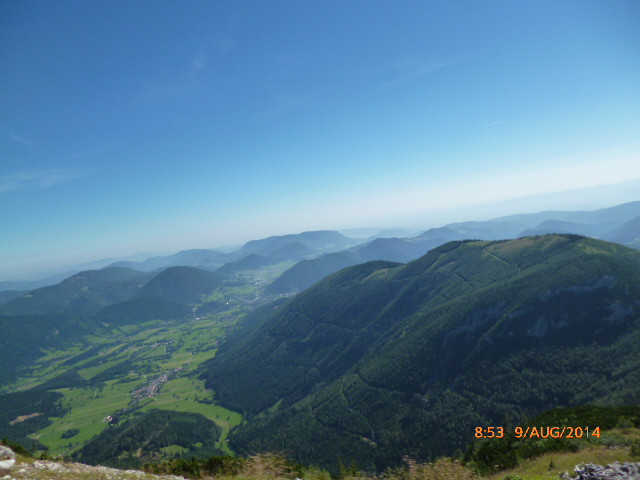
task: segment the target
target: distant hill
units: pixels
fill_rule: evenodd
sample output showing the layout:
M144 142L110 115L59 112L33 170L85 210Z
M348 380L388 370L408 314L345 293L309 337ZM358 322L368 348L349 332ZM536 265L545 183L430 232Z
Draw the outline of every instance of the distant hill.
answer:
M640 248L640 215L639 215L603 235L601 238L614 242L632 246L636 248Z
M198 303L201 296L212 293L218 286L222 285L223 278L220 274L191 267L172 267L164 270L149 281L138 293L138 297L153 297L180 303Z
M394 237L403 238L408 238L420 233L421 229L411 228L394 227L382 228L375 228L372 227L368 228L357 228L340 230L340 233L352 238L366 239L370 240L376 238L390 238Z
M462 234L467 238L491 240L514 238L522 236L552 233L571 233L599 237L628 221L640 215L640 200L593 211L545 211L527 214L518 214L501 217L485 221L471 221L448 224L446 227Z
M275 263L277 263L288 260L294 260L298 261L315 254L317 252L300 241L294 241L296 242L289 243L283 246L279 249L270 254L268 258Z
M327 276L343 268L374 260L382 260L400 262L404 263L415 259L425 254L428 250L451 240L460 239L464 235L449 229L432 229L415 238L410 239L388 238L378 238L359 246L340 252L327 254L313 259L303 260L286 271L266 288L267 294L276 295L297 292L309 287Z
M243 270L249 270L259 268L274 263L269 258L253 253L237 261L228 263L216 270L216 272L223 274L231 274Z
M6 291L0 291L0 305L4 304L8 302L13 299L21 297L28 293L28 291L27 291L26 291L4 290Z
M545 211L528 214L518 214L501 217L491 221L495 222L498 221L528 224L529 228L546 220L558 220L577 223L588 224L601 224L609 222L616 224L623 223L631 219L640 214L640 200L605 208L591 211Z
M448 224L445 228L453 231L467 239L497 240L513 238L517 237L520 232L536 225L540 222L531 223L525 222L506 221L499 219L486 221L468 221Z
M109 267L124 267L147 272L162 268L177 266L188 266L204 268L216 268L227 262L237 259L237 255L231 254L226 254L215 250L205 249L193 249L189 250L184 250L174 254L163 256L154 256L140 262L133 262L129 261L112 263Z
M355 250L364 261L381 260L385 260L403 263L414 259L425 254L428 249L427 243L419 239L411 239L413 240L394 238L377 238Z
M54 285L60 282L78 272L78 270L66 273L49 276L40 280L10 281L0 281L0 291L14 290L18 290L27 292L33 290L47 286Z
M237 453L280 450L303 462L337 469L337 458L373 470L399 464L403 454L422 462L464 447L476 425L501 425L506 414L515 420L554 407L596 402L621 405L640 400L640 275L640 252L618 245L573 235L552 235L505 241L461 241L446 243L404 266L388 262L370 262L341 270L280 306L243 335L223 344L217 356L202 370L202 375L221 402L248 415L248 421L231 435L230 444Z
M343 251L345 252L330 253L314 259L301 261L286 271L265 288L265 292L271 295L275 295L293 293L303 290L314 284L323 278L343 268L357 264L362 262L358 254L352 251Z
M229 275L240 271L257 269L289 260L299 261L308 256L314 256L317 252L298 241L294 242L288 243L267 256L260 255L256 253L251 253L238 260L227 263L216 270L219 273Z
M611 225L607 224L587 224L571 222L559 220L547 220L530 229L527 229L519 233L518 237L548 234L559 233L570 233L588 236L597 237L608 231Z
M293 234L278 236L274 236L259 240L253 240L246 243L239 251L244 255L252 253L258 254L262 256L268 256L276 252L282 248L297 241L312 250L321 251L337 251L352 246L358 242L343 235L335 231L310 231L297 234Z
M41 288L34 290L23 296L10 301L0 307L0 314L9 315L32 315L55 314L84 315L95 313L105 306L132 298L144 283L151 278L150 274L124 268L114 267L106 269L81 272L70 277L58 284Z

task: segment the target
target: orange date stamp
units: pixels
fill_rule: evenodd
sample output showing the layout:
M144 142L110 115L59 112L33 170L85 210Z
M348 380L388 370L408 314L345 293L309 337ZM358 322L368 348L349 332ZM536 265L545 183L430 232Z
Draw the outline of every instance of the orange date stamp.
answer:
M576 427L566 426L562 427L554 426L534 427L536 426L522 427L519 426L514 428L513 433L516 439L522 439L561 438L572 439L576 439L593 437L600 438L600 427L591 428L587 427ZM503 438L506 430L502 427L475 427L475 438Z

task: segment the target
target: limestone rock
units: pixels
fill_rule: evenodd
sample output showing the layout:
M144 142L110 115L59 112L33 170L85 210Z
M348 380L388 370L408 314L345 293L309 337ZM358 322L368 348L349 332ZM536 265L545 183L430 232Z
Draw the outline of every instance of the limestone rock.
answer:
M577 475L572 477L566 471L559 476L563 480L640 480L640 463L621 462L615 462L604 466L592 464L577 465L574 469Z
M4 472L11 469L15 463L15 453L8 447L0 445L0 472Z

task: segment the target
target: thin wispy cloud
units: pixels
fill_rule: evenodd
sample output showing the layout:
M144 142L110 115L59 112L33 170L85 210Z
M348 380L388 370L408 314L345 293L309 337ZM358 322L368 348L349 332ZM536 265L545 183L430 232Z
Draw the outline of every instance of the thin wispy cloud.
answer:
M30 140L29 139L19 135L14 134L10 134L10 138L16 142L21 144L30 148L34 148L34 143Z
M56 170L40 170L24 171L0 176L0 193L6 193L19 190L30 189L42 189L47 188L85 176L87 173L76 169L58 169Z
M162 83L151 83L145 88L138 93L137 98L140 103L154 103L172 99L183 101L190 100L202 90L202 83L199 78L199 74L206 70L208 64L206 54L200 53L191 61L189 70L185 71L174 78L173 81Z
M455 64L458 59L452 59L445 61L428 61L416 56L407 56L399 59L393 64L392 69L396 77L385 83L384 86L390 86L423 77L433 72Z
M207 65L206 58L204 54L199 54L194 60L192 63L192 67L188 74L190 76L196 75L197 74L205 69Z

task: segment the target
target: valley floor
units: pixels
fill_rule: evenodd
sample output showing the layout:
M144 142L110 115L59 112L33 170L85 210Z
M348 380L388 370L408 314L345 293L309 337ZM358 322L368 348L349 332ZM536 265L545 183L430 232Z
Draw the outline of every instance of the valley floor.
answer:
M63 395L64 416L49 418L53 422L30 437L49 448L47 453L52 456L69 455L106 428L112 418L117 422L135 412L142 413L156 408L175 411L201 414L222 428L222 435L216 447L230 454L225 439L231 428L241 422L242 416L215 404L214 392L205 387L203 382L193 375L201 363L215 356L219 340L236 322L240 313L222 315L210 315L184 322L156 321L141 325L120 327L109 334L92 339L94 345L88 350L81 345L64 350L57 350L42 358L12 386L14 391L21 391L38 384L66 377L60 381L60 387L50 389ZM31 420L23 416L10 419L16 423Z

